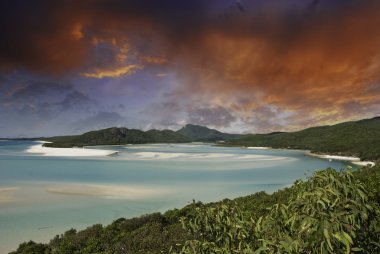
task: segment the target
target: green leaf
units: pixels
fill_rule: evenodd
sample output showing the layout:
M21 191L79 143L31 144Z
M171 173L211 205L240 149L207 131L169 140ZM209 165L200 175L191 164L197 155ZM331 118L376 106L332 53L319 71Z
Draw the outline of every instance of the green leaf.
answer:
M323 230L323 232L324 236L327 242L328 246L330 250L333 250L333 248L330 240L330 236L328 231L325 227Z

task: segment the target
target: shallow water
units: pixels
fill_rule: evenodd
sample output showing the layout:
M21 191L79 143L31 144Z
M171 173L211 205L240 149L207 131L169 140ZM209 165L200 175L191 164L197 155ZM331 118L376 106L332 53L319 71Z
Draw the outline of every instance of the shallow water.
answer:
M1 141L0 146L0 253L4 253L16 248L20 242L31 240L43 242L73 227L81 229L96 223L106 224L121 217L132 217L147 213L165 210L186 205L194 199L205 202L237 197L260 191L271 192L290 185L297 179L304 177L307 172L328 167L339 169L347 165L342 161L331 161L305 156L303 151L283 150L261 150L223 147L217 147L205 144L183 144L175 145L159 144L116 146L99 146L91 149L103 149L119 151L119 156L82 158L66 157L50 157L26 153L27 148L38 143L27 141Z

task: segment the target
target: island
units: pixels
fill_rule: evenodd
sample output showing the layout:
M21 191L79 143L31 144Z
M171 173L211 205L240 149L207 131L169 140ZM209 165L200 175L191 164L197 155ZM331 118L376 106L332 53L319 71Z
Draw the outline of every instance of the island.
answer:
M121 128L114 127L85 133L81 135L51 137L38 139L50 142L43 145L47 147L57 147L61 148L106 145L144 144L151 143L177 143L200 142L211 142L221 146L262 147L268 147L278 149L291 149L310 150L313 154L357 157L364 161L376 161L380 159L380 117L340 123L335 125L318 126L294 132L276 132L265 134L231 134L222 132L202 126L189 124L176 131L168 130L152 130L144 131L135 129Z

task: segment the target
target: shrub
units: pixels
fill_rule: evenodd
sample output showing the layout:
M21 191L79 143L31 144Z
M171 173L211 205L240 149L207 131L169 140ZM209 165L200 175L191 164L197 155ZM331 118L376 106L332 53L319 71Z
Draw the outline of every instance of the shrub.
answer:
M367 194L363 184L355 178L352 173L347 171L337 172L331 168L323 171L316 172L308 181L297 181L293 187L292 196L286 204L277 204L268 209L268 213L257 220L247 219L239 206L227 206L223 204L217 207L197 208L195 217L183 220L184 227L194 235L194 239L186 241L182 248L181 253L345 253L356 252L380 253L378 241L380 214L379 208L369 202Z

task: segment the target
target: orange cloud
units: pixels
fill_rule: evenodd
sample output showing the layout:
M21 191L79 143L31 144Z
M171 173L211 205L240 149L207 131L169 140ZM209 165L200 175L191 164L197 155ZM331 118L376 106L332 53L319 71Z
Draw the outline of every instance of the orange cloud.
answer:
M72 35L74 38L74 39L78 40L83 38L84 36L83 32L82 31L83 27L82 25L78 23L79 24L75 24L72 30Z
M293 114L292 118L294 124L291 128L299 128L315 124L313 118L319 124L358 118L380 113L380 93L379 85L380 79L380 54L378 47L380 40L380 31L378 27L380 20L379 4L374 4L329 15L325 13L315 14L320 16L306 20L303 24L292 27L281 19L264 24L265 32L235 34L218 31L211 31L199 41L196 52L186 49L181 52L191 64L183 73L183 77L193 76L187 83L192 92L199 91L209 97L216 97L225 104L234 104L234 112L254 115L260 105L270 105ZM240 102L239 97L252 97Z
M85 77L92 78L102 79L103 78L115 78L130 75L134 73L137 69L141 69L144 67L140 65L131 64L131 65L109 69L96 69L92 72L82 73L81 75Z
M167 63L167 59L165 57L161 56L156 57L152 56L145 56L147 57L143 57L142 60L147 63L151 64L155 64L160 65Z

